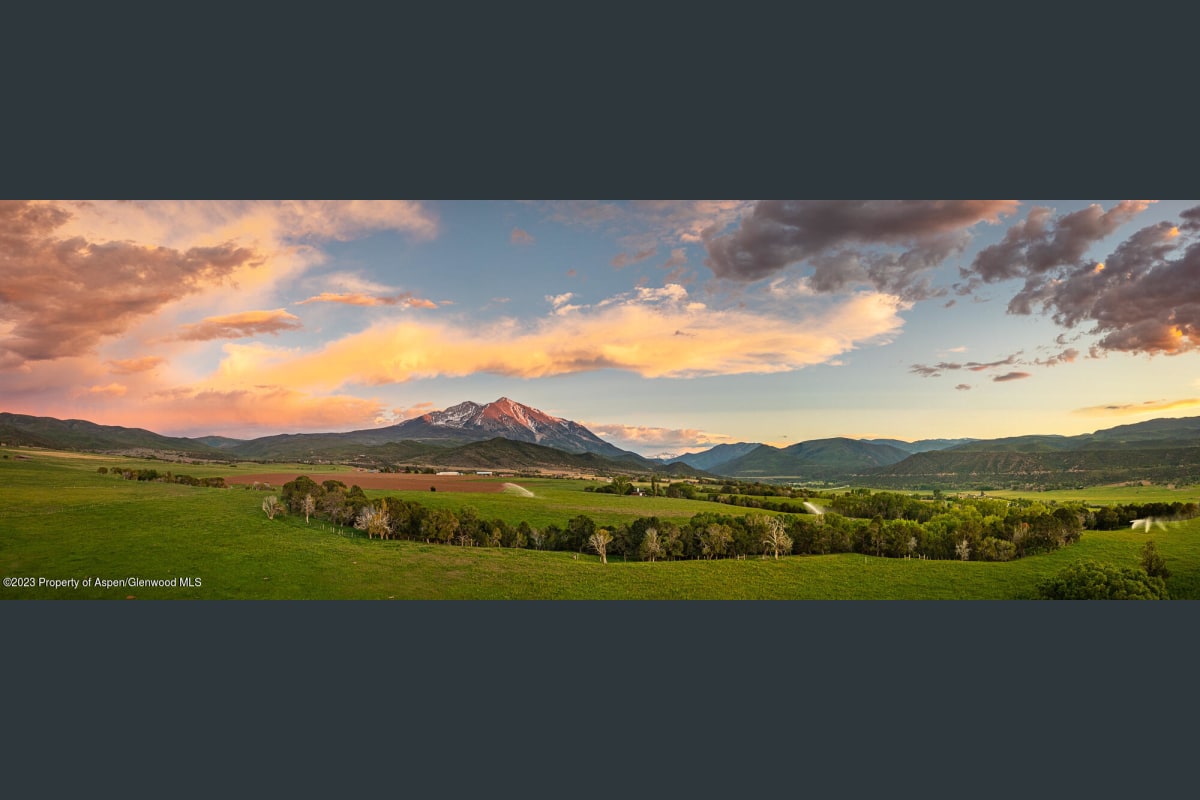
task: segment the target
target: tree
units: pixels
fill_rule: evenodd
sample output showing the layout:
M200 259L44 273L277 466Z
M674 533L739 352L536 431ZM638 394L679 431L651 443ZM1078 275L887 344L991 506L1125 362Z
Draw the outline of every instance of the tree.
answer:
M276 496L272 495L267 497L262 504L262 509L267 515L269 520L273 520L275 516L283 511L283 507Z
M607 563L606 552L608 544L612 541L612 536L610 531L601 527L593 533L589 538L588 543L591 548L601 557L602 563Z
M390 534L390 519L385 508L369 505L361 509L355 520L354 528L368 532L368 539L377 536L382 539L387 538Z
M528 538L528 541L532 543L536 549L541 550L546 540L546 535L544 531L530 527L527 534ZM523 525L527 523L522 522Z
M965 561L969 560L971 550L969 540L965 537L955 545L955 553L961 560Z
M648 528L645 532L645 534L639 549L639 553L642 558L651 562L662 556L665 550L664 546L660 539L657 529L653 528Z
M448 543L458 528L458 520L456 515L448 509L431 509L422 521L421 527L427 541L431 540L443 543Z
M701 553L710 559L723 555L732 540L732 531L728 525L712 523L708 525L700 535Z
M302 502L302 509L305 515L306 521L306 525L309 521L310 515L316 510L316 502L312 494L306 494Z
M1153 540L1148 540L1143 548L1141 556L1141 565L1145 572L1152 577L1157 577L1164 580L1170 577L1170 571L1166 568L1165 560L1158 552L1155 544Z
M1120 568L1090 560L1071 565L1037 586L1039 597L1043 599L1063 599L1072 600L1105 599L1127 600L1136 599L1169 599L1163 578L1148 575L1145 570L1138 568Z
M762 543L765 551L773 551L775 560L778 560L781 549L786 553L790 553L793 545L793 540L786 532L783 520L774 516L763 516L755 519L754 524L763 534Z

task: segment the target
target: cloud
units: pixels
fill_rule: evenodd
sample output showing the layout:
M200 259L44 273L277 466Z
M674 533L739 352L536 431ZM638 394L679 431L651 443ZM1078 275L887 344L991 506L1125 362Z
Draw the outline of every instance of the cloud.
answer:
M410 292L387 296L378 296L352 292L342 293L325 292L297 302L296 306L312 303L336 303L366 307L375 306L395 306L399 305L420 308L437 308L437 304L430 300L416 297Z
M223 316L209 317L198 323L183 326L177 338L187 341L206 341L223 338L242 338L262 334L276 335L281 331L301 329L302 324L298 318L281 308L269 311L258 310Z
M128 391L127 386L113 382L105 386L93 385L86 390L89 394L98 395L106 395L116 397L123 397Z
M966 369L977 372L1002 366L1010 366L1017 363L1016 353L1000 360L984 363L971 361L963 365Z
M679 241L689 243L699 243L708 235L715 235L751 209L753 203L736 200L638 200L631 203L633 212L643 224L647 224L660 239Z
M1123 201L1107 211L1097 203L1079 211L1053 218L1053 209L1041 206L1033 207L1024 220L1017 221L1008 228L1000 243L981 249L969 269L986 282L990 282L1043 273L1058 267L1076 264L1093 244L1113 233L1116 229L1149 207L1149 201Z
M535 238L527 232L519 228L513 228L510 237L510 243L517 245L530 245L535 242Z
M158 357L144 357L120 360L109 360L104 363L110 365L110 372L114 374L131 374L149 371L154 369L164 363L165 359Z
M991 379L995 382L1003 382L1028 378L1031 377L1031 373L1025 372L1015 371L1000 375L995 376Z
M688 263L687 255L683 248L676 248L671 250L671 254L667 261L662 264L661 268L665 269L680 268Z
M1072 413L1091 416L1125 415L1149 413L1180 409L1200 407L1200 398L1189 398L1171 401L1163 400L1145 401L1141 403L1113 404L1094 406L1076 409Z
M65 237L64 228L73 216L68 208L56 204L0 201L0 259L4 264L4 278L0 285L0 316L13 324L0 347L0 361L10 365L91 353L103 338L123 333L136 319L150 315L169 303L223 281L239 268L261 264L263 256L257 251L230 243L183 249L138 244L130 241L91 241L78 236Z
M612 259L611 263L614 268L620 269L631 264L647 260L656 254L658 248L652 245L633 254L621 253L616 256Z
M1043 359L1036 359L1033 363L1040 366L1054 366L1061 363L1072 363L1079 357L1080 353L1076 348L1067 348L1067 349L1053 356Z
M991 362L980 362L972 361L964 363L942 361L932 366L915 364L910 367L910 371L923 377L939 377L943 371L966 369L977 372L1002 366L1009 366L1020 363L1017 359L1018 352L1003 359ZM952 351L966 350L964 348L956 348Z
M595 227L612 222L622 217L626 213L619 205L609 202L581 200L568 200L566 201L552 201L544 204L549 213L549 219L563 224Z
M705 449L718 444L734 442L733 436L709 433L698 429L677 429L658 427L582 422L584 426L598 435L625 449L645 449L660 450L665 448L680 451L691 449Z
M958 370L963 368L963 364L951 362L939 362L937 365L930 366L919 364L915 364L911 366L909 371L924 377L939 377L943 371L950 370Z
M896 297L864 292L821 305L797 319L794 307L786 317L740 309L716 310L691 300L683 286L671 285L657 289L643 288L564 315L555 313L530 323L505 318L490 324L384 320L313 352L299 354L228 343L221 371L224 382L258 381L329 390L347 383L378 385L439 376L461 376L482 373L531 378L607 369L628 371L649 378L785 372L825 362L866 343L888 341L904 324L899 312L909 307ZM570 293L546 298L559 312L569 304ZM675 331L685 331L692 336L675 336Z
M1009 303L1009 313L1028 315L1038 307L1058 324L1069 329L1090 324L1087 333L1102 336L1093 346L1096 354L1112 351L1173 355L1200 348L1200 229L1190 222L1200 218L1200 206L1180 213L1182 222L1177 225L1166 221L1141 228L1119 244L1104 261L1068 260L1078 249L1053 244L1060 238L1057 231L1040 236L1050 255L1025 256L1003 271L997 266L993 274L1025 277L1025 284ZM1084 231L1105 231L1114 223L1096 221ZM1124 205L1127 217L1144 204ZM1075 229L1073 237L1084 236Z
M972 386L964 383L960 383L955 386L956 390L964 391L971 390Z
M1103 405L1090 405L1090 407L1074 409L1074 413L1089 416L1104 416L1138 414L1148 414L1181 409L1200 407L1200 397L1189 397L1175 401L1166 401L1162 398L1157 401L1147 401L1140 403L1126 403Z
M186 307L211 314L229 310L229 303L252 304L274 291L279 282L302 272L325 257L314 243L347 239L374 230L396 230L419 239L437 235L437 218L421 203L406 201L142 201L129 202L13 201L0 203L0 261L4 261L5 280L0 289L0 317L13 324L0 347L0 368L91 353L107 338L128 333L136 324L153 328L158 318ZM237 294L223 290L233 285Z
M981 222L997 223L1001 216L1015 212L1017 201L887 201L760 201L732 233L722 235L706 234L703 239L709 255L705 262L717 277L746 283L769 277L792 265L807 262L816 269L811 282L817 291L840 291L854 284L870 283L883 292L928 296L932 291L918 274L940 264L953 253L961 252L969 239L968 229ZM901 252L868 252L860 249L872 246L901 248Z
M566 275L569 277L574 277L578 274L576 269L572 268L567 271Z

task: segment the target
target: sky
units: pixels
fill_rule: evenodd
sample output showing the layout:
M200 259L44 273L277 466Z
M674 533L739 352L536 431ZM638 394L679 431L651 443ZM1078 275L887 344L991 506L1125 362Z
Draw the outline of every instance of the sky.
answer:
M1152 418L1200 414L1200 201L1081 200L283 201L175 201L0 201L0 411L144 428L168 435L251 437L386 426L467 400L485 403L503 396L585 425L612 444L646 455L678 454L741 441L783 445L829 437L916 439L1083 433Z

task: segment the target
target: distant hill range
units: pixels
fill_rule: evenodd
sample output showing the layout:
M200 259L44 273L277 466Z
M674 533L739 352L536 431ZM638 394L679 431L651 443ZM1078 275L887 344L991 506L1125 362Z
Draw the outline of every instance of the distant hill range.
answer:
M339 433L289 434L242 440L219 436L168 437L143 429L101 425L86 421L0 413L0 443L51 448L222 460L342 462L373 466L402 465L500 469L564 469L687 476L717 475L748 480L781 481L833 481L892 488L987 487L1067 487L1136 480L1185 483L1200 482L1200 417L1156 419L1075 436L1033 435L995 439L859 440L841 437L805 441L783 448L757 443L720 444L706 451L665 459L649 459L607 443L583 426L502 397L489 404L466 402L387 427Z
M299 461L342 461L374 466L399 465L513 469L571 469L606 472L636 472L689 477L704 473L684 463L670 464L646 458L603 441L584 426L503 397L487 405L467 402L387 427L338 433L286 434L243 440L220 436L168 437L141 429L99 425L88 421L0 413L0 443L52 448L220 460Z
M832 481L886 488L993 488L1069 487L1144 480L1185 484L1200 482L1200 417L1159 419L1124 425L1076 436L1032 435L985 440L971 439L930 439L910 442L894 439L864 439L834 438L806 441L784 448L746 443L719 445L709 450L676 458L713 473L745 480L782 481Z
M972 439L934 439L909 442L893 439L859 440L841 437L800 442L783 449L763 444L742 443L718 445L704 452L692 454L675 459L716 474L747 479L839 479L876 467L894 464L902 461L912 454L977 441Z

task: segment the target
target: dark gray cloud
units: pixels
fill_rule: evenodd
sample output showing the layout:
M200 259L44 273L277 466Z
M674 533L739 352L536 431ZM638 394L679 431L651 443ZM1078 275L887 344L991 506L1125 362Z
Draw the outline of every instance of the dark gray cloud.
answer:
M972 386L968 384L962 383L955 386L955 390L964 391L971 390Z
M1200 205L1181 212L1180 216L1182 220L1179 227L1183 230L1192 231L1200 231Z
M985 363L981 362L968 362L963 365L966 369L977 372L1002 366L1011 366L1019 363L1017 357L1021 353L1017 353L1000 360Z
M931 366L920 364L915 364L910 367L910 372L925 377L938 377L944 372L964 369L977 372L1004 366L1011 366L1023 363L1017 359L1021 352L1003 358L992 362L982 362L972 361L963 363L943 361Z
M854 283L870 283L880 290L912 297L928 296L931 290L916 277L961 251L969 241L968 229L982 221L995 221L1016 209L1016 201L782 201L760 201L730 234L719 235L711 231L703 237L709 255L705 262L717 277L746 283L766 278L792 265L806 262L814 268L812 287L818 291L836 291ZM866 250L883 247L892 251Z
M1002 375L998 375L991 378L995 382L1005 382L1015 380L1023 379L1031 377L1031 373L1026 372L1014 371Z
M1035 359L1033 363L1039 366L1053 366L1063 363L1072 363L1080 356L1080 351L1074 348L1067 348L1067 349L1053 356L1043 359Z
M923 377L939 377L943 371L961 370L964 365L960 363L946 362L940 362L932 366L917 364L911 366L910 371Z
M1040 206L1032 208L1026 218L1011 224L1001 242L980 250L969 270L988 282L1040 274L1059 267L1076 265L1091 246L1112 233L1121 225L1129 221L1150 206L1147 201L1123 201L1106 211L1098 204L1055 218L1052 209Z
M1038 310L1051 316L1055 323L1069 329L1086 326L1086 333L1102 337L1091 348L1091 358L1110 351L1175 354L1200 347L1200 205L1182 212L1180 224L1165 221L1141 228L1119 243L1104 262L1086 261L1077 246L1068 247L1062 240L1077 244L1091 235L1103 232L1115 223L1114 214L1131 214L1133 206L1122 204L1103 214L1092 213L1088 225L1074 225L1064 239L1054 225L1046 229L1039 239L1047 248L1035 258L1026 253L1003 270L993 264L991 275L1025 278L1025 284L1009 303L1009 313L1031 314ZM1059 344L1069 341L1060 335Z
M0 201L0 261L4 264L0 290L0 318L13 326L0 347L0 363L7 365L87 354L105 337L122 333L139 318L152 314L166 304L225 279L240 267L261 265L263 257L255 251L228 243L184 250L135 244L127 241L91 242L80 237L62 238L57 231L72 218L70 211L60 205Z

